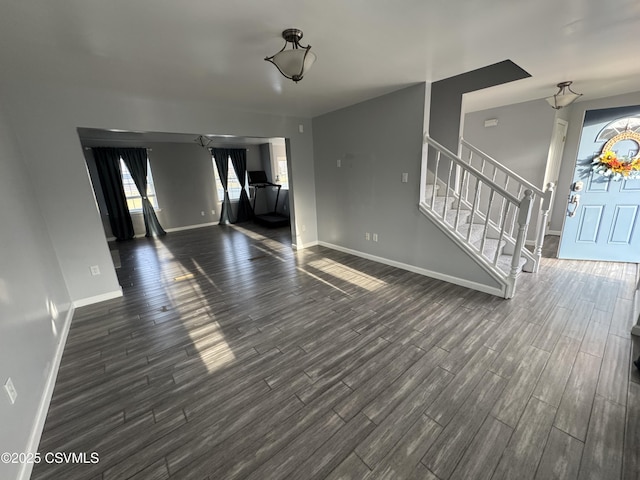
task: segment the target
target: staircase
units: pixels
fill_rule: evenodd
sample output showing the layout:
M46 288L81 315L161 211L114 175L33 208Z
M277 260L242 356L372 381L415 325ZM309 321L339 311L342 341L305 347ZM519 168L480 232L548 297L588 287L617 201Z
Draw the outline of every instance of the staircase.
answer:
M425 134L424 141L429 147L422 185L420 211L437 225L499 284L502 296L509 299L515 295L517 279L521 271L536 273L539 267L543 242L554 189L553 184L549 184L544 192L461 138L458 156ZM530 220L534 210L539 213L538 229L533 252L524 248Z

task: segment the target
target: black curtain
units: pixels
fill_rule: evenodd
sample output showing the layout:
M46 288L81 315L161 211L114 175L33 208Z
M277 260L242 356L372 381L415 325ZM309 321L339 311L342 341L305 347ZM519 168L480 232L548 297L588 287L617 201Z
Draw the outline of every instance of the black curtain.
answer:
M146 237L167 235L159 222L153 207L147 196L147 171L148 161L147 152L145 148L118 148L117 150L122 158L132 177L140 194L142 201L142 211L144 220Z
M222 204L219 224L225 224L234 223L232 220L231 204L228 192L228 164L229 150L221 148L213 148L212 152L223 188L224 192L224 196Z
M246 175L246 149L229 149L229 156L231 159L232 164L241 186L241 190L236 217L236 222L241 222L249 220L253 218L253 212L249 198L245 189Z
M134 231L130 214L128 208L125 194L123 186L120 165L120 155L115 148L102 147L100 148L92 148L100 182L106 203L109 220L113 234L117 240L126 240L134 237Z

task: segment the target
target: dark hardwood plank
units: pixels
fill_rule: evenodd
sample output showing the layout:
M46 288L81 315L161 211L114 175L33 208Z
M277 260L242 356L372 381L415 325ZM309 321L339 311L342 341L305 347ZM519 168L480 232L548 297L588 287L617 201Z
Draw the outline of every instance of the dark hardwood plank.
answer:
M620 478L622 470L622 465L625 425L625 408L618 404L613 403L603 397L596 396L590 421L579 474L579 478L592 480L599 479L609 479Z
M362 414L358 414L309 457L304 463L299 466L290 474L290 478L304 478L309 480L322 479L346 458L356 445L360 443L375 426L367 417Z
M525 480L534 478L535 472L542 455L556 412L555 408L533 397L529 403L509 442L492 478L496 480L508 480L517 478Z
M370 470L355 453L351 453L347 458L340 463L326 478L328 480L363 480L368 477Z
M435 402L430 405L426 412L429 416L435 420L441 425L446 426L454 417L469 395L485 376L486 369L495 358L496 354L493 350L482 347L471 359L463 370L457 374L441 394Z
M552 353L532 395L553 406L559 406L567 381L569 377L580 345L579 341L567 337L561 336Z
M443 429L436 422L421 414L413 425L389 453L366 479L387 480L401 479L411 476L419 464L421 459L431 446Z
M577 479L584 445L583 443L569 435L555 428L552 428L541 460L536 473L535 480L572 480Z
M599 375L601 362L601 358L580 352L577 356L557 413L553 426L584 442L586 438L586 434Z
M627 404L627 397L629 373L630 364L628 360L630 355L631 343L629 339L620 337L616 335L609 335L606 346L604 356L602 360L602 371L598 383L597 390L597 394L602 396L613 402L623 405Z
M628 401L624 447L623 480L640 478L640 460L638 456L640 449L640 384L632 383L629 386L629 396Z
M493 473L513 432L513 429L501 422L490 416L489 416L477 434L451 477L452 480L465 480L469 479L480 480L489 480Z
M175 232L160 239L138 239L116 244L121 265L117 272L125 297L76 309L40 444L40 451L98 451L99 464L35 464L32 479L109 479L232 480L244 478L436 480L509 476L545 479L562 478L637 478L640 453L638 400L640 377L631 365L631 352L640 353L640 341L630 341L626 316L639 275L636 266L599 262L561 261L549 256L557 239L549 237L539 274L521 274L516 297L508 301L319 246L293 252L288 229L269 229L247 224Z
M468 397L463 405L459 414L455 416L439 436L434 444L424 456L421 462L440 478L445 479L451 475L465 451L484 422L486 417L505 386L506 380L488 371L476 388Z
M548 352L529 345L529 347L515 372L512 376L504 390L492 410L492 415L510 427L515 428L530 399L531 395L546 364L550 356Z
M405 434L422 414L427 407L441 392L454 376L444 370L438 368L426 379L392 412L385 418L365 440L358 445L355 451L358 455L372 470Z

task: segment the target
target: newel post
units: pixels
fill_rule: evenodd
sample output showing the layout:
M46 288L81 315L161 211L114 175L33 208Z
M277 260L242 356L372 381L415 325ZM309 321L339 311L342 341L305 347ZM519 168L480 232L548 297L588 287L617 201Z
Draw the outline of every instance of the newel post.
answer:
M541 256L544 239L546 232L550 208L554 197L555 186L553 183L549 183L542 199L540 223L539 224L536 241L536 245L534 251L534 255L537 257L536 270L537 271Z
M534 192L528 189L524 192L524 198L521 200L517 218L518 228L509 277L511 280L511 293L512 295L515 288L515 282L518 275L519 266L522 248L524 247L526 234L531 215L531 212L533 201L532 197Z

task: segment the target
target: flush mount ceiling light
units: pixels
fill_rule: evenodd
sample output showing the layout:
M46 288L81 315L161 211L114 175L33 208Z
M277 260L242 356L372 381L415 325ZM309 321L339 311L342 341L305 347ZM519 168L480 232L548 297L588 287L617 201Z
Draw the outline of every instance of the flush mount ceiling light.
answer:
M582 94L575 93L570 87L573 81L565 81L557 84L558 92L554 95L545 99L550 104L552 108L558 110L571 104L578 99Z
M282 49L271 57L266 57L265 60L274 64L283 76L296 82L300 81L309 70L317 58L315 54L310 51L311 46L303 46L299 43L303 36L303 32L299 29L291 28L283 31L281 36L285 39L285 44ZM291 49L287 49L288 44L291 44Z

